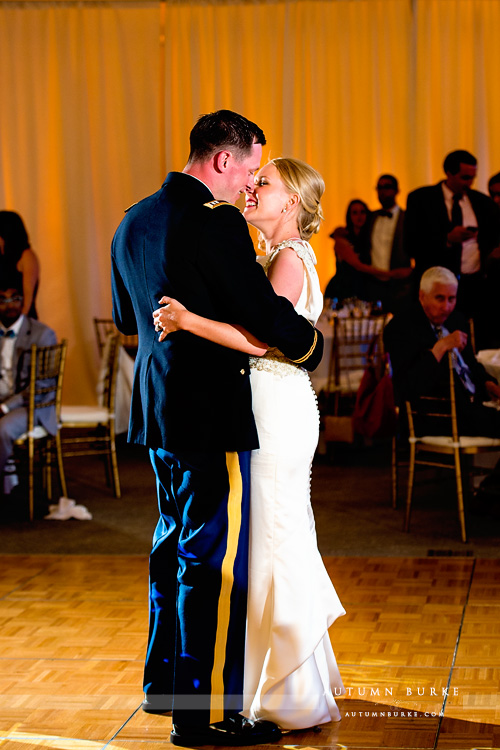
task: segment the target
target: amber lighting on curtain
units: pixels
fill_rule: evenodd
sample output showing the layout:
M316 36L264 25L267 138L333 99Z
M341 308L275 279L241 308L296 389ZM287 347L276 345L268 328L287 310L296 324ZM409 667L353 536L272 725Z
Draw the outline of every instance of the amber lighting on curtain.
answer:
M90 400L97 363L91 318L110 314L109 243L125 207L156 189L169 169L182 169L187 158L189 130L199 114L222 107L238 110L257 121L267 134L266 157L291 154L308 161L323 173L327 187L323 202L326 222L313 241L323 285L335 270L329 231L342 222L348 201L358 196L376 208L375 180L381 172L393 172L400 180L402 205L410 188L440 179L443 155L454 148L468 148L479 157L478 189L484 189L489 175L500 170L500 103L496 62L500 27L500 2L489 0L248 0L237 2L151 0L43 0L20 2L0 1L0 84L3 106L0 134L0 205L21 212L42 263L39 315L70 341L67 387L78 401Z

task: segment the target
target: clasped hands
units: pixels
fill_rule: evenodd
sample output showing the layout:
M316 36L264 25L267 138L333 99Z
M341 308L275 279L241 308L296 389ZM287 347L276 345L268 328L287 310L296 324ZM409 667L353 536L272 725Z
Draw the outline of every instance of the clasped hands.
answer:
M159 341L161 342L166 338L168 334L181 329L179 316L181 312L186 310L185 306L176 300L167 296L163 296L159 301L159 304L164 305L153 312L153 320L155 327L155 331L160 332Z
M433 350L438 362L446 352L455 349L462 352L466 345L467 345L468 337L466 333L460 330L455 330L437 341ZM495 399L500 399L500 386L493 381L486 381L485 386L489 394Z
M452 244L462 243L477 236L478 230L476 227L455 226L448 234L447 239L449 244L454 245Z
M463 351L467 344L468 338L467 334L460 330L456 330L439 339L435 344L432 351L437 360L441 361L446 352L456 349L459 351Z
M454 349L458 349L459 351L463 351L467 344L468 339L468 335L464 332L460 330L456 330L444 336L440 341L446 346L446 351Z

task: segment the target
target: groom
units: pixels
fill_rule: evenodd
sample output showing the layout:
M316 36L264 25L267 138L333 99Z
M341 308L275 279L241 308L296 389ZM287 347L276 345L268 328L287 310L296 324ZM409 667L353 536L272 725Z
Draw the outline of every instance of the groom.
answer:
M152 314L163 294L175 297L195 313L217 320L240 324L269 345L278 347L287 357L309 369L314 369L322 358L322 335L294 311L290 301L276 295L256 259L246 222L234 203L240 194L253 188L253 174L259 169L265 137L261 128L235 112L224 110L202 116L191 131L189 160L182 173L170 172L160 190L132 207L117 229L112 246L113 317L120 332L140 335L135 370L128 440L148 446L157 484L160 518L155 531L150 562L150 627L144 679L144 711L155 713L173 712L172 743L180 745L248 745L278 740L281 731L269 721L250 721L241 716L246 615L249 476L250 451L259 445L252 412L248 357L179 330L160 343L153 327Z

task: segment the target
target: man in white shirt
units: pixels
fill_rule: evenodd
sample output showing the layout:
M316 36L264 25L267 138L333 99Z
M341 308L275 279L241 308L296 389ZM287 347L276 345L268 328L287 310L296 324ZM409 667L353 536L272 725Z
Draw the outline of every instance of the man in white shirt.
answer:
M22 290L9 281L2 279L0 283L0 495L3 488L3 471L7 460L12 454L14 441L27 430L27 401L30 371L30 348L34 343L38 346L49 346L57 343L55 332L40 321L29 318L22 314L23 298ZM55 434L57 427L54 407L48 407L37 412L37 421L45 427L49 433Z
M496 349L500 348L500 327L497 322L498 318L498 310L497 297L500 286L500 243L490 254L487 259L485 266L486 277L485 286L485 316L484 314L485 325L488 331L488 339L487 337L488 348ZM489 178L488 185L488 190L489 194L492 199L500 209L500 171Z
M373 212L370 221L370 265L389 272L389 277L386 282L374 277L369 279L370 296L373 301L380 300L384 310L396 313L405 308L409 299L409 279L412 269L409 255L405 252L403 239L404 211L396 204L396 197L399 192L398 178L389 174L384 174L379 177L376 188L381 208Z
M449 153L442 164L447 178L436 185L419 188L408 195L404 227L405 244L411 256L415 259L417 281L427 268L439 265L450 269L459 279L457 307L466 317L473 317L477 325L480 321L484 291L485 268L488 257L500 241L500 209L491 198L471 188L477 172L477 159L467 151L460 150Z

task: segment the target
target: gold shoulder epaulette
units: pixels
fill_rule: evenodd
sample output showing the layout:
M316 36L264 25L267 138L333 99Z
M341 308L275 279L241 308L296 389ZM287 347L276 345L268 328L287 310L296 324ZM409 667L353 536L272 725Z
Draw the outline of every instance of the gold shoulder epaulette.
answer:
M137 205L138 202L135 202L132 204L127 208L126 208L124 212L127 213L130 209L136 205Z
M235 207L234 204L232 204L226 201L218 200L212 200L212 201L205 203L204 206L213 209L219 206L223 205L227 205Z

